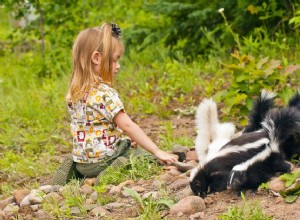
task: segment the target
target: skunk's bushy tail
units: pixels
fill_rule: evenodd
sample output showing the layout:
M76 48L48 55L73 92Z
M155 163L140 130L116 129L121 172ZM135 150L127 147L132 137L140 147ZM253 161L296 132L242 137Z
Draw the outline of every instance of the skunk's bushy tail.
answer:
M261 96L257 98L254 103L251 111L250 112L249 118L249 122L248 124L243 131L243 133L247 133L252 132L258 130L262 128L261 124L265 117L266 117L267 113L274 105L274 99L276 94L272 92L266 90L262 90Z
M212 140L215 138L216 134L216 126L218 123L217 105L216 104L212 99L204 99L199 105L196 112L196 121L195 121L197 132L197 136L195 140L195 147L198 158L199 161L203 161L205 158L208 151L208 147Z

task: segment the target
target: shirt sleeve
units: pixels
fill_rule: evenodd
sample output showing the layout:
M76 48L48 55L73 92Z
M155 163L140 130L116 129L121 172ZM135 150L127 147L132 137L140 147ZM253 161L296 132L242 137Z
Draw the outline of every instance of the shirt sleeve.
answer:
M97 109L108 121L113 122L113 118L114 118L116 114L122 110L124 110L124 106L116 90L115 90L111 88L106 89L108 90L102 91L98 91L96 96L101 97L97 99L101 101L100 102L96 104L98 105Z

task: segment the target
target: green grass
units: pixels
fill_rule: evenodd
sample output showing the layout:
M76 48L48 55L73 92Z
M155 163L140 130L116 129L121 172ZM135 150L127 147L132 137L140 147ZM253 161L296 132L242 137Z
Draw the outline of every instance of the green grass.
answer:
M273 218L272 217L265 214L260 206L258 202L252 201L244 201L242 205L240 206L235 205L227 210L227 211L219 216L218 217L219 219L226 220L270 220Z

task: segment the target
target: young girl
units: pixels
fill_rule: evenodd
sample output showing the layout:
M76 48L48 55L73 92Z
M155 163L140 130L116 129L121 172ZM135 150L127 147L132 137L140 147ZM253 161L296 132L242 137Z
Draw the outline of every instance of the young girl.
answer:
M74 42L72 55L73 57L73 68L71 81L68 93L66 97L71 117L71 131L73 139L73 148L72 155L74 163L73 168L81 175L87 177L95 177L111 164L116 159L128 155L131 143L126 137L129 137L158 159L165 163L177 162L176 156L168 153L158 148L136 123L134 123L127 114L117 92L113 87L114 80L120 68L119 60L123 52L124 48L120 38L121 31L115 24L109 23L104 23L101 27L91 28L81 31ZM66 183L70 175L65 174L59 169L54 180L58 184Z

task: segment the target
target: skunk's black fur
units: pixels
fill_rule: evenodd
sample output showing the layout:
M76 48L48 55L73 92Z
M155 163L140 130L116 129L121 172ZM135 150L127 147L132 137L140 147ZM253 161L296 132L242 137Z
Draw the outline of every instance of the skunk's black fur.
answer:
M261 96L255 103L252 111L250 115L250 123L244 130L241 136L232 140L224 146L211 158L201 165L193 169L190 179L190 186L195 195L205 197L207 193L225 190L227 187L236 190L251 189L255 189L262 183L267 181L278 172L284 173L290 171L290 166L284 159L290 158L293 153L297 152L300 147L297 137L299 137L300 129L300 96L298 92L290 101L288 107L281 109L272 109L273 105L274 97L273 93L262 92Z

